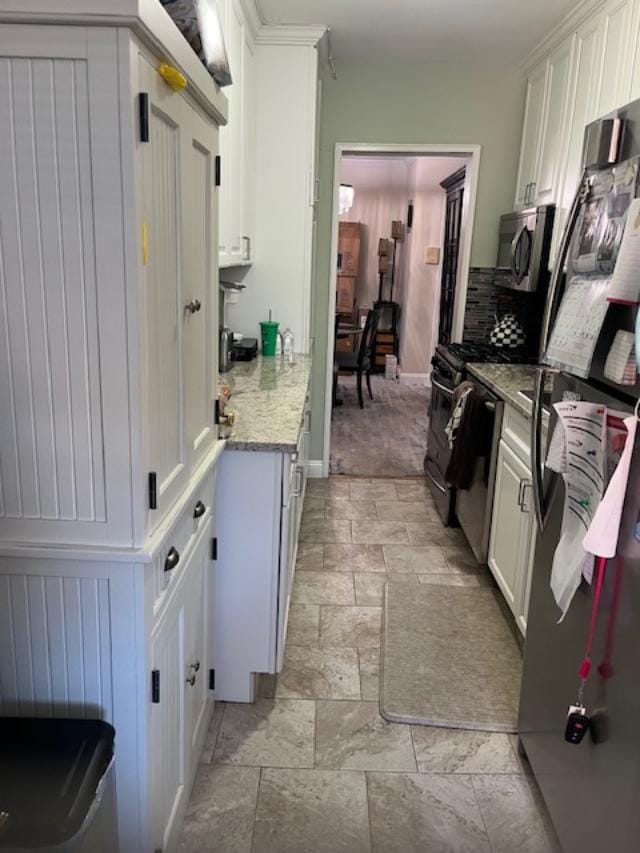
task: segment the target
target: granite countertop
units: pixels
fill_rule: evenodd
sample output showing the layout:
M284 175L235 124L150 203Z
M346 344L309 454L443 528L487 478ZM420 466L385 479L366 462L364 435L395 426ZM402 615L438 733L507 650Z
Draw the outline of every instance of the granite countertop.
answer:
M307 355L296 355L294 364L284 363L280 357L266 358L259 356L250 362L236 362L229 372L220 375L220 381L231 386L232 394L224 410L235 414L235 422L226 439L226 448L231 450L256 451L292 452L296 449L302 424L306 397L309 387L312 359Z
M480 380L502 399L527 418L531 418L532 412L532 402L518 392L522 390L529 390L533 391L535 379L536 367L531 365L514 365L487 363L473 363L465 365L471 375ZM549 415L547 409L543 410L543 425L547 426Z

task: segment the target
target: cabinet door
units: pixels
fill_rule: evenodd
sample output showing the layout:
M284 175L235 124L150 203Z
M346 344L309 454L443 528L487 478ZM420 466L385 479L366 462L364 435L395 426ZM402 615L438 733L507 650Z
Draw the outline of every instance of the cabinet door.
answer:
M517 207L524 207L531 203L532 199L531 189L537 180L542 129L545 108L547 77L547 61L545 60L530 73L527 82L526 102L515 203Z
M158 511L150 512L150 530L155 527L186 485L189 474L185 438L182 347L184 303L183 274L181 255L184 228L183 221L184 174L181 153L182 96L172 91L142 55L140 59L140 84L149 96L149 142L140 146L143 192L143 227L148 235L142 304L144 350L146 357L146 381L143 385L147 426L149 470L156 472Z
M255 215L255 155L256 133L256 114L255 47L248 27L246 24L243 28L241 73L242 99L242 154L241 171L242 199L241 220L242 260L249 263L252 259L252 249Z
M554 259L557 246L578 185L582 170L582 153L585 126L597 118L604 40L604 19L601 15L588 21L580 27L576 34L574 53L574 83L570 90L567 135L568 142L557 201L551 257L551 263Z
M632 30L631 26L634 10L633 0L610 0L604 11L604 52L601 84L598 107L598 116L603 115L625 104L629 99L631 88L632 60Z
M206 635L211 602L209 589L211 569L210 549L211 540L210 527L203 532L186 568L185 605L186 628L185 641L185 746L187 773L190 779L198 763L200 749L208 719L208 706L211 702L208 680L209 657Z
M529 470L502 439L501 439L498 458L491 533L489 551L489 566L510 607L516 613L518 597L521 587L521 577L525 568L525 554L529 544L529 533L532 519L531 514L524 509L522 504L524 487L532 479Z
M174 830L174 817L181 812L181 807L185 794L186 771L184 743L185 725L184 701L185 667L185 627L186 617L182 597L178 596L164 614L152 634L151 658L153 671L159 681L159 693L150 706L150 735L149 752L153 849L161 850L165 849Z
M241 219L242 201L241 171L242 159L242 86L241 82L242 66L243 17L239 3L228 0L225 11L226 28L225 33L225 41L233 83L225 90L228 100L228 124L220 129L221 149L221 181L220 204L219 259L220 266L230 266L242 261Z
M569 109L569 101L573 86L573 62L575 35L570 35L551 55L548 62L546 107L541 140L540 157L535 190L535 201L537 205L554 203L558 197L561 174L561 168L567 149L567 124Z
M213 344L217 338L217 286L216 197L214 183L214 169L217 141L217 129L197 112L195 108L185 101L182 128L183 173L185 182L183 215L184 219L185 250L183 254L184 305L182 319L184 347L185 425L190 471L194 470L217 438L217 432L214 421L215 379L217 375L217 347Z
M630 86L629 100L635 100L640 98L640 0L635 0L633 17L631 29L632 33L632 37L631 52L633 57L632 66L632 76Z

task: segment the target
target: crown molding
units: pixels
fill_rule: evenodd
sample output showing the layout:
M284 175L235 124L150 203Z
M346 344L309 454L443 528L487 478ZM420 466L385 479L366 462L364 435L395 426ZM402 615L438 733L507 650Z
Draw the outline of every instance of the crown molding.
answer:
M604 7L606 0L581 0L578 4L540 41L518 66L523 73L527 73L550 53L562 40L576 30L586 20Z
M245 21L248 23L252 38L255 40L256 37L265 23L257 6L255 0L239 0L241 6L244 13Z
M270 45L284 45L317 46L327 31L327 27L323 25L314 26L269 24L263 24L256 36L255 40L257 44Z

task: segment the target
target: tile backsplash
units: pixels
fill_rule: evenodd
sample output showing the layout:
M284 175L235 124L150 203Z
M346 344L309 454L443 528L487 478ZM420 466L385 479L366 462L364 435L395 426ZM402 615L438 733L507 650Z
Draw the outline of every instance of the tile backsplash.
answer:
M485 268L471 267L469 273L463 337L464 342L486 342L498 318L513 312L527 328L527 317L528 295L501 288L496 284L502 276L508 277L508 271Z

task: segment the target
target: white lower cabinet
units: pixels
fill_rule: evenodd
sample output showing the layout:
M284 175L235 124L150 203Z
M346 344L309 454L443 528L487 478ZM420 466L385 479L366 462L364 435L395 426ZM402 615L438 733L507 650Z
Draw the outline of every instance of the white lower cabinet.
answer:
M216 569L213 649L216 678L214 695L216 700L246 702L254 701L256 694L257 673L278 673L283 667L289 610L291 599L308 465L308 407L295 451L257 451L225 450L219 466L217 504L219 508L218 521L219 554Z
M201 750L209 717L207 710L211 704L208 668L209 659L206 628L209 603L208 590L211 560L211 524L203 528L182 570L182 574L153 630L151 645L151 722L150 751L153 815L152 819L154 850L164 850L172 847L179 829Z
M531 491L531 471L525 461L526 457L522 447L529 447L522 442L527 440L526 433L520 437L524 440L507 444L512 434L521 427L513 413L507 408L499 449L497 467L488 563L491 571L513 613L520 630L525 634L535 531Z

